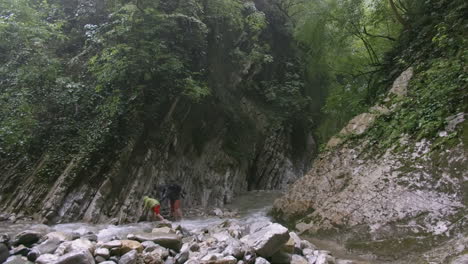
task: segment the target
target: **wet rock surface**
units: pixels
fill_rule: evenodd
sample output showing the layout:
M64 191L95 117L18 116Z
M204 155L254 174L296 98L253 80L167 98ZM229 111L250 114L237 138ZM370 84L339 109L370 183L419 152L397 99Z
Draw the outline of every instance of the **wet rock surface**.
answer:
M404 257L408 254L425 252L451 238L456 237L468 228L466 217L468 206L466 196L468 173L468 157L466 153L466 141L457 138L445 149L438 148L437 143L444 134L438 139L418 139L402 133L392 145L381 146L373 137L371 128L377 117L392 117L394 111L400 107L398 99L391 102L390 98L398 98L407 95L408 84L414 72L411 68L401 74L395 82L387 97L388 107L377 105L368 113L362 114L351 120L338 136L330 139L327 149L315 160L311 171L292 185L285 196L274 202L274 213L278 220L295 226L299 233L307 233L313 236L320 234L346 245L348 249L372 253L389 259ZM462 128L460 124L465 113L448 118L445 131Z
M100 231L91 237L96 237L96 241L90 241L90 230L78 230L81 235L76 239L69 241L70 236L65 232L55 231L37 237L37 242L32 244L28 247L22 245L14 247L10 250L6 245L0 243L0 254L7 254L11 251L18 255L9 258L6 263L67 264L91 264L95 263L114 264L167 264L193 263L228 264L281 263L319 263L323 264L332 259L326 251L317 251L311 243L301 239L298 235L279 224L270 222L267 217L256 217L250 218L225 220L217 218L212 219L201 225L202 221L195 223L165 223L163 228L160 223L146 223L139 226L139 232L121 235L127 239L111 239L118 237L114 234L102 235L112 231L118 233L118 229L109 227ZM322 262L310 262L315 259ZM22 237L25 232L20 232Z

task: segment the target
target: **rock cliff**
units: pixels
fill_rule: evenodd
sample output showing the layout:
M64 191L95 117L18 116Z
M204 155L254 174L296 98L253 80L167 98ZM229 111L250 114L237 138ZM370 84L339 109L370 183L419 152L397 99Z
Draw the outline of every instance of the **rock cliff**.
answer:
M257 8L253 2L243 4L226 2L232 10L212 10L211 2L201 1L174 2L162 0L158 16L142 15L143 19L153 19L159 22L155 40L171 46L168 52L176 53L175 57L187 56L191 71L204 72L211 95L203 101L192 100L185 93L173 94L162 89L166 84L155 81L148 83L146 74L143 81L146 86L142 99L137 95L125 95L121 100L129 100L127 105L134 105L109 129L112 119L94 120L88 138L92 138L97 130L105 130L107 139L84 150L68 152L73 140L81 137L69 135L62 141L48 137L44 148L17 158L0 160L0 210L19 216L33 216L48 223L82 220L96 222L114 221L120 223L138 221L142 215L142 200L143 195L158 196L157 186L173 181L180 183L187 193L183 206L218 206L231 201L238 194L251 189L281 189L302 175L309 167L316 145L305 123L300 120L291 121L281 117L284 113L268 106L255 90L276 75L280 84L289 72L294 71L296 62L291 37L280 22L271 20L271 7L263 3ZM102 53L102 40L83 39L115 25L105 19L109 17L96 1L84 1L87 12L81 4L68 11L77 23L79 38L87 43L69 63L73 70L81 71L84 83L92 79L87 69L82 69L83 61L91 56L85 52ZM138 7L129 4L120 11L138 13ZM269 54L260 53L257 48L260 44L271 47ZM170 80L169 87L177 85L177 80ZM82 26L95 31L80 31ZM65 147L59 152L55 150L61 146Z
M328 141L327 148L315 161L311 171L305 176L292 185L285 196L275 201L274 212L279 219L294 226L302 233L336 239L351 249L376 253L382 256L393 257L402 257L411 252L422 252L441 243L451 237L466 236L467 224L467 207L468 161L463 133L466 133L465 112L445 117L445 126L433 139L418 139L404 133L398 135L396 140L388 147L384 147L374 140L371 130L378 118L392 119L405 105L401 103L403 98L412 93L414 82L410 81L415 74L413 68L409 68L396 79L386 98L368 112L355 117L340 133ZM466 252L466 245L451 251L452 255ZM443 258L439 260L430 253L427 258L446 263ZM449 144L440 142L446 140L449 134L453 136ZM387 127L388 130L398 130L393 127Z

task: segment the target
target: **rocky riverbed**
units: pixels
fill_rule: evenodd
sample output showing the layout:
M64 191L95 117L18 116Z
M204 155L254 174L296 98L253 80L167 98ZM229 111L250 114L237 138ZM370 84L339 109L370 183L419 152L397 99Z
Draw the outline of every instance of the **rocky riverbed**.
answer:
M215 263L220 264L253 263L259 264L270 263L294 263L299 264L314 263L318 264L335 263L343 264L354 262L336 259L327 251L317 249L313 244L300 238L293 232L279 224L270 222L264 215L259 214L255 217L232 219L213 218L205 221L183 221L179 223L161 222L147 222L134 225L101 227L81 224L68 224L51 227L43 225L34 225L20 232L16 230L1 235L0 246L0 263L17 264L35 263L42 264L51 263L62 264L117 263L121 264L150 263Z
M314 263L319 264L334 263L339 264L360 262L335 258L329 251L319 249L308 241L303 239L280 224L273 223L267 214L273 199L277 198L280 193L259 191L242 196L227 208L220 208L205 210L194 208L186 208L187 218L179 222L143 222L125 225L73 223L50 226L31 222L26 218L9 215L12 221L0 222L0 263L17 264L45 263L68 264L103 263L108 264L117 263L121 264L138 263L217 263L221 264L254 263Z

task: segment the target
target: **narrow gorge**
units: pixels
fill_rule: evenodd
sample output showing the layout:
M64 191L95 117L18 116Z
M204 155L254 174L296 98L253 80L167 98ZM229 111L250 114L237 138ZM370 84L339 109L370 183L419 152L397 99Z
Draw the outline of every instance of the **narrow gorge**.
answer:
M80 263L193 263L243 264L294 263L329 264L468 263L468 134L466 112L468 107L467 22L468 4L461 0L102 0L0 0L0 219L0 263L52 263L57 264ZM148 222L148 211L143 204L144 195L161 199L163 185L177 182L186 193L182 201L185 218L181 221ZM166 205L162 204L164 217L172 217Z

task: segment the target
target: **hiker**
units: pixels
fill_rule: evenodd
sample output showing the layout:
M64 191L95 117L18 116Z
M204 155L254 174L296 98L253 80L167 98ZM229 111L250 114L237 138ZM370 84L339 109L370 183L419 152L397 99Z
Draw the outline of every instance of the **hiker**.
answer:
M174 218L176 221L182 219L181 203L180 199L185 197L185 191L183 191L180 185L176 184L169 184L164 187L164 188L161 201L162 203L165 199L169 199L170 202L171 214Z
M166 220L161 216L160 211L160 207L161 209L160 202L157 200L146 196L143 197L144 203L144 209L147 212L148 209L153 212L152 215L152 219L156 218L156 219L161 221Z

